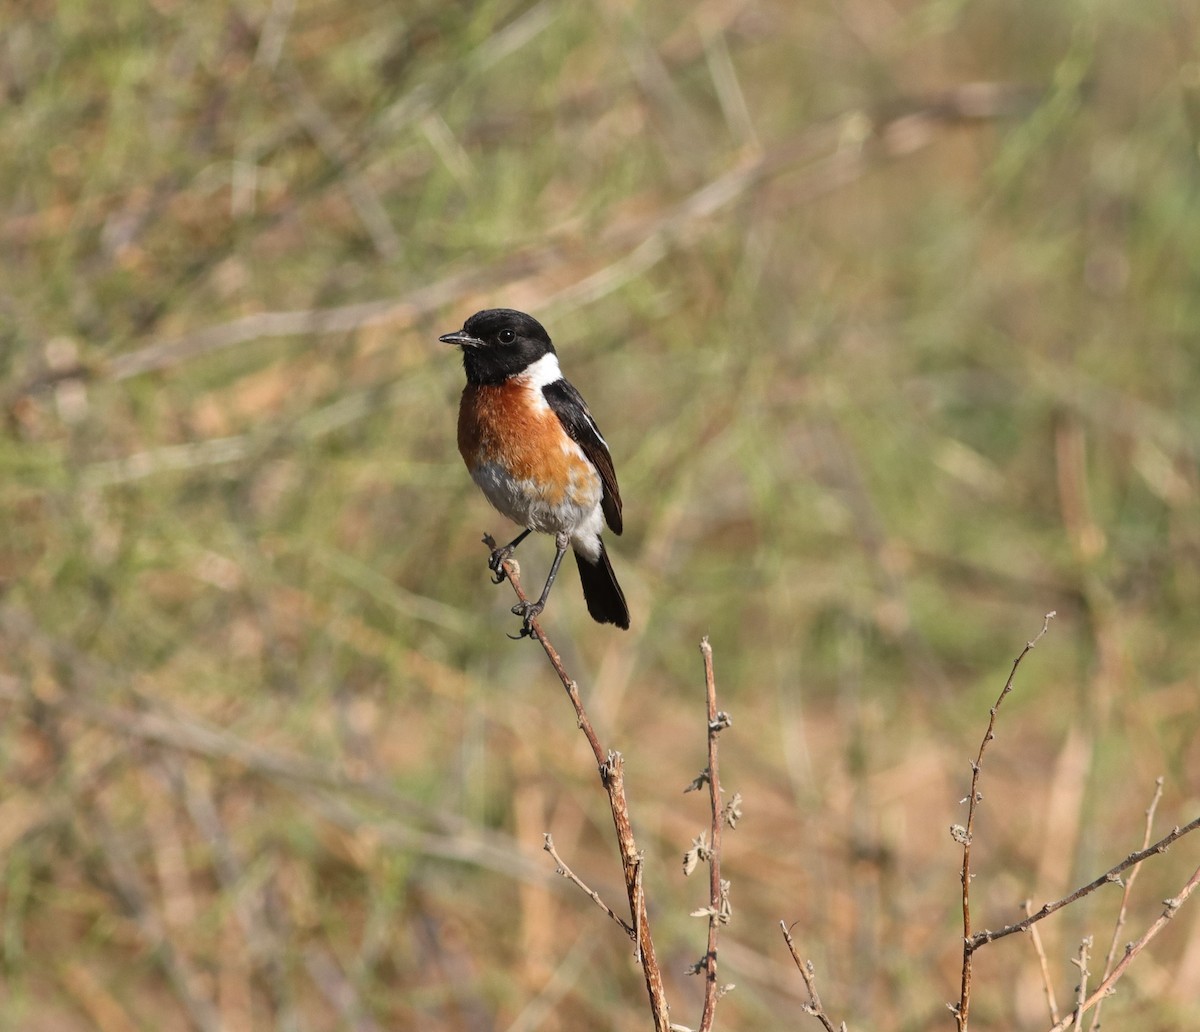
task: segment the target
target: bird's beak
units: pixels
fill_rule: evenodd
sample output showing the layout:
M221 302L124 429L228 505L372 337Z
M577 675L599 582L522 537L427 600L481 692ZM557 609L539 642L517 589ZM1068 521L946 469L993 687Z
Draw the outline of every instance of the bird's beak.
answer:
M483 341L478 338L472 336L463 330L459 330L452 333L444 334L438 338L440 342L461 347L478 347L483 345Z

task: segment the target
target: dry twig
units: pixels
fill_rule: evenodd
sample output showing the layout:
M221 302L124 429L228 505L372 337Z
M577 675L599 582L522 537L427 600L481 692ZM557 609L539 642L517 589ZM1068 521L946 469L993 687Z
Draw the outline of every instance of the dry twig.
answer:
M617 837L629 901L638 963L642 968L656 1032L669 1032L669 1011L661 972L651 936L642 882L642 856L637 847L630 821L623 779L623 758L619 752L604 750L582 704L577 685L568 675L557 652L545 636L538 619L530 620L532 635L542 647L568 695L576 714L578 725L586 737L596 759L601 782L608 796ZM528 601L520 585L518 567L507 559L500 567L520 601ZM483 541L491 551L497 547L493 538L485 533Z
M1125 879L1121 903L1114 926L1101 978L1107 978L1112 970L1121 931L1125 924L1128 905L1134 883L1140 870L1140 863L1134 865ZM1155 790L1151 801L1147 809L1142 848L1149 846L1155 812L1163 794L1164 777L1160 776L1156 779ZM1100 1017L1103 1005L1102 999L1095 1007L1090 1025L1091 1032L1096 1032L1100 1027ZM1059 1017L1052 1012L1052 1021L1057 1022Z
M555 848L552 837L549 833L544 833L544 843L543 848L556 863L556 872L566 878L578 887L587 895L613 920L618 923L630 938L636 940L636 931L631 925L617 914L602 898L598 893L581 880L559 855Z
M1029 929L1039 965L1044 991L1047 1001L1048 1008L1052 1022L1057 1022L1059 1018L1058 1010L1052 981L1046 956L1036 924L1031 924ZM1027 916L1032 915L1032 899L1025 899L1023 907Z
M827 1032L846 1032L845 1022L836 1027L825 1011L816 988L814 967L811 960L801 962L788 927L781 919L780 925L785 941L793 960L801 974L809 995L809 1002L804 1005L804 1010L819 1020Z
M1153 855L1163 853L1178 839L1200 828L1200 816L1186 825L1175 827L1170 833L1146 848L1133 853L1101 875L1061 899L1045 904L1037 911L1025 919L995 931L985 930L967 939L966 946L972 952L988 943L1012 934L1025 931L1035 923L1047 917L1105 885L1120 882L1120 875Z
M1115 984L1122 976L1133 961L1149 943L1167 924L1200 883L1200 868L1197 868L1180 892L1174 897L1164 901L1165 909L1155 921L1137 941L1127 945L1122 959L1087 998L1076 1005L1075 1010L1053 1026L1050 1032L1062 1032L1076 1024L1085 1012L1110 994Z
M976 810L981 797L977 790L984 753L994 737L994 730L999 707L1012 689L1017 669L1027 653L1032 650L1048 631L1050 621L1057 614L1052 611L1045 615L1042 629L1024 648L1014 661L1006 682L996 702L991 708L989 722L975 760L971 765L972 773L968 803L968 814L965 828L955 825L951 830L953 837L963 846L962 874L963 954L960 998L957 1005L951 1005L959 1032L966 1032L968 1027L972 972L972 955L976 946L973 942L970 910L971 846Z
M972 932L970 909L970 854L976 808L981 799L978 784L984 752L992 739L999 706L1012 689L1014 677L1022 659L1048 631L1049 621L1055 614L1051 612L1046 615L1041 631L1016 658L1002 692L991 710L988 726L972 769L966 828L955 825L951 830L953 837L963 845L962 884L963 938L963 960L960 1001L951 1007L960 1032L968 1029L973 955L981 946L1011 934L1032 929L1037 922L1105 885L1120 881L1122 872L1136 867L1148 857L1163 852L1177 839L1200 827L1200 817L1182 827L1177 827L1157 842L1131 854L1106 872L1062 899L1044 905L1034 913L1027 902L1025 919L995 931ZM1111 989L1137 953L1157 934L1191 892L1200 876L1198 870L1179 896L1167 902L1167 909L1141 940L1129 946L1119 964L1105 975L1100 986L1090 996L1086 996L1087 954L1083 946L1079 961L1081 973L1075 1009L1060 1021L1057 1017L1043 957L1043 972L1055 1032L1060 1032L1078 1022L1085 1011L1100 1001ZM1147 815L1147 836L1157 798L1157 794ZM1118 918L1118 930L1123 919Z
M716 1003L720 995L717 982L717 941L719 924L727 922L729 916L727 886L720 877L721 841L725 814L721 804L721 792L718 763L718 734L732 723L727 713L717 711L712 649L707 637L703 637L700 647L704 660L707 710L708 766L706 771L711 805L711 826L707 856L710 878L710 903L707 909L708 931L706 954L697 969L705 972L705 991L700 1032L709 1032L713 1026Z
M1078 953L1078 959L1072 962L1079 968L1080 979L1076 989L1076 1003L1072 1016L1073 1023L1078 1027L1083 1011L1087 997L1087 980L1090 973L1088 962L1093 939L1089 936L1081 940Z

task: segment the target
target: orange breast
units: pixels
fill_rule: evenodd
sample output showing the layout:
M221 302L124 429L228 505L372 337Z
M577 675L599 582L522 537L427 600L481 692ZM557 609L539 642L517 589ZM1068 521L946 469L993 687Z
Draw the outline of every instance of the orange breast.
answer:
M579 502L578 495L594 495L598 502L599 477L579 448L565 432L557 416L540 395L540 391L516 377L498 385L467 385L463 393L458 421L458 446L468 469L473 472L483 464L492 463L502 466L514 480L530 482L545 503L553 506L568 501Z

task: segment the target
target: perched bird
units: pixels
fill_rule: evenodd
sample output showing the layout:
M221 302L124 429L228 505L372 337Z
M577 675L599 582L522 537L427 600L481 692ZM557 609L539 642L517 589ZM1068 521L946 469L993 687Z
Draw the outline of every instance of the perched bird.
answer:
M622 504L609 449L581 394L562 376L554 346L544 327L530 315L512 309L490 309L471 315L461 330L440 336L441 341L461 348L467 383L462 395L458 423L458 448L472 477L496 510L525 528L511 543L492 552L490 566L499 579L501 564L533 530L555 535L557 552L544 588L536 602L519 603L512 611L524 619L523 633L529 633L530 621L542 612L568 546L574 552L589 613L598 622L629 628L629 612L600 535L606 523L616 535L622 533Z

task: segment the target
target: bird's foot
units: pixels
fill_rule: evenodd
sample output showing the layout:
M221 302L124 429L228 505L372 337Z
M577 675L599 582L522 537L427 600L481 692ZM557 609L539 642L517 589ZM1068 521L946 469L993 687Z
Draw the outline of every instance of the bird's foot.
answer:
M515 549L513 545L509 545L492 550L489 560L488 565L493 574L493 583L497 585L503 582L506 577L503 565L512 556Z
M540 615L545 606L545 602L538 602L522 601L512 607L511 612L515 615L522 617L523 622L521 632L515 636L509 635L516 640L536 634L531 622Z

